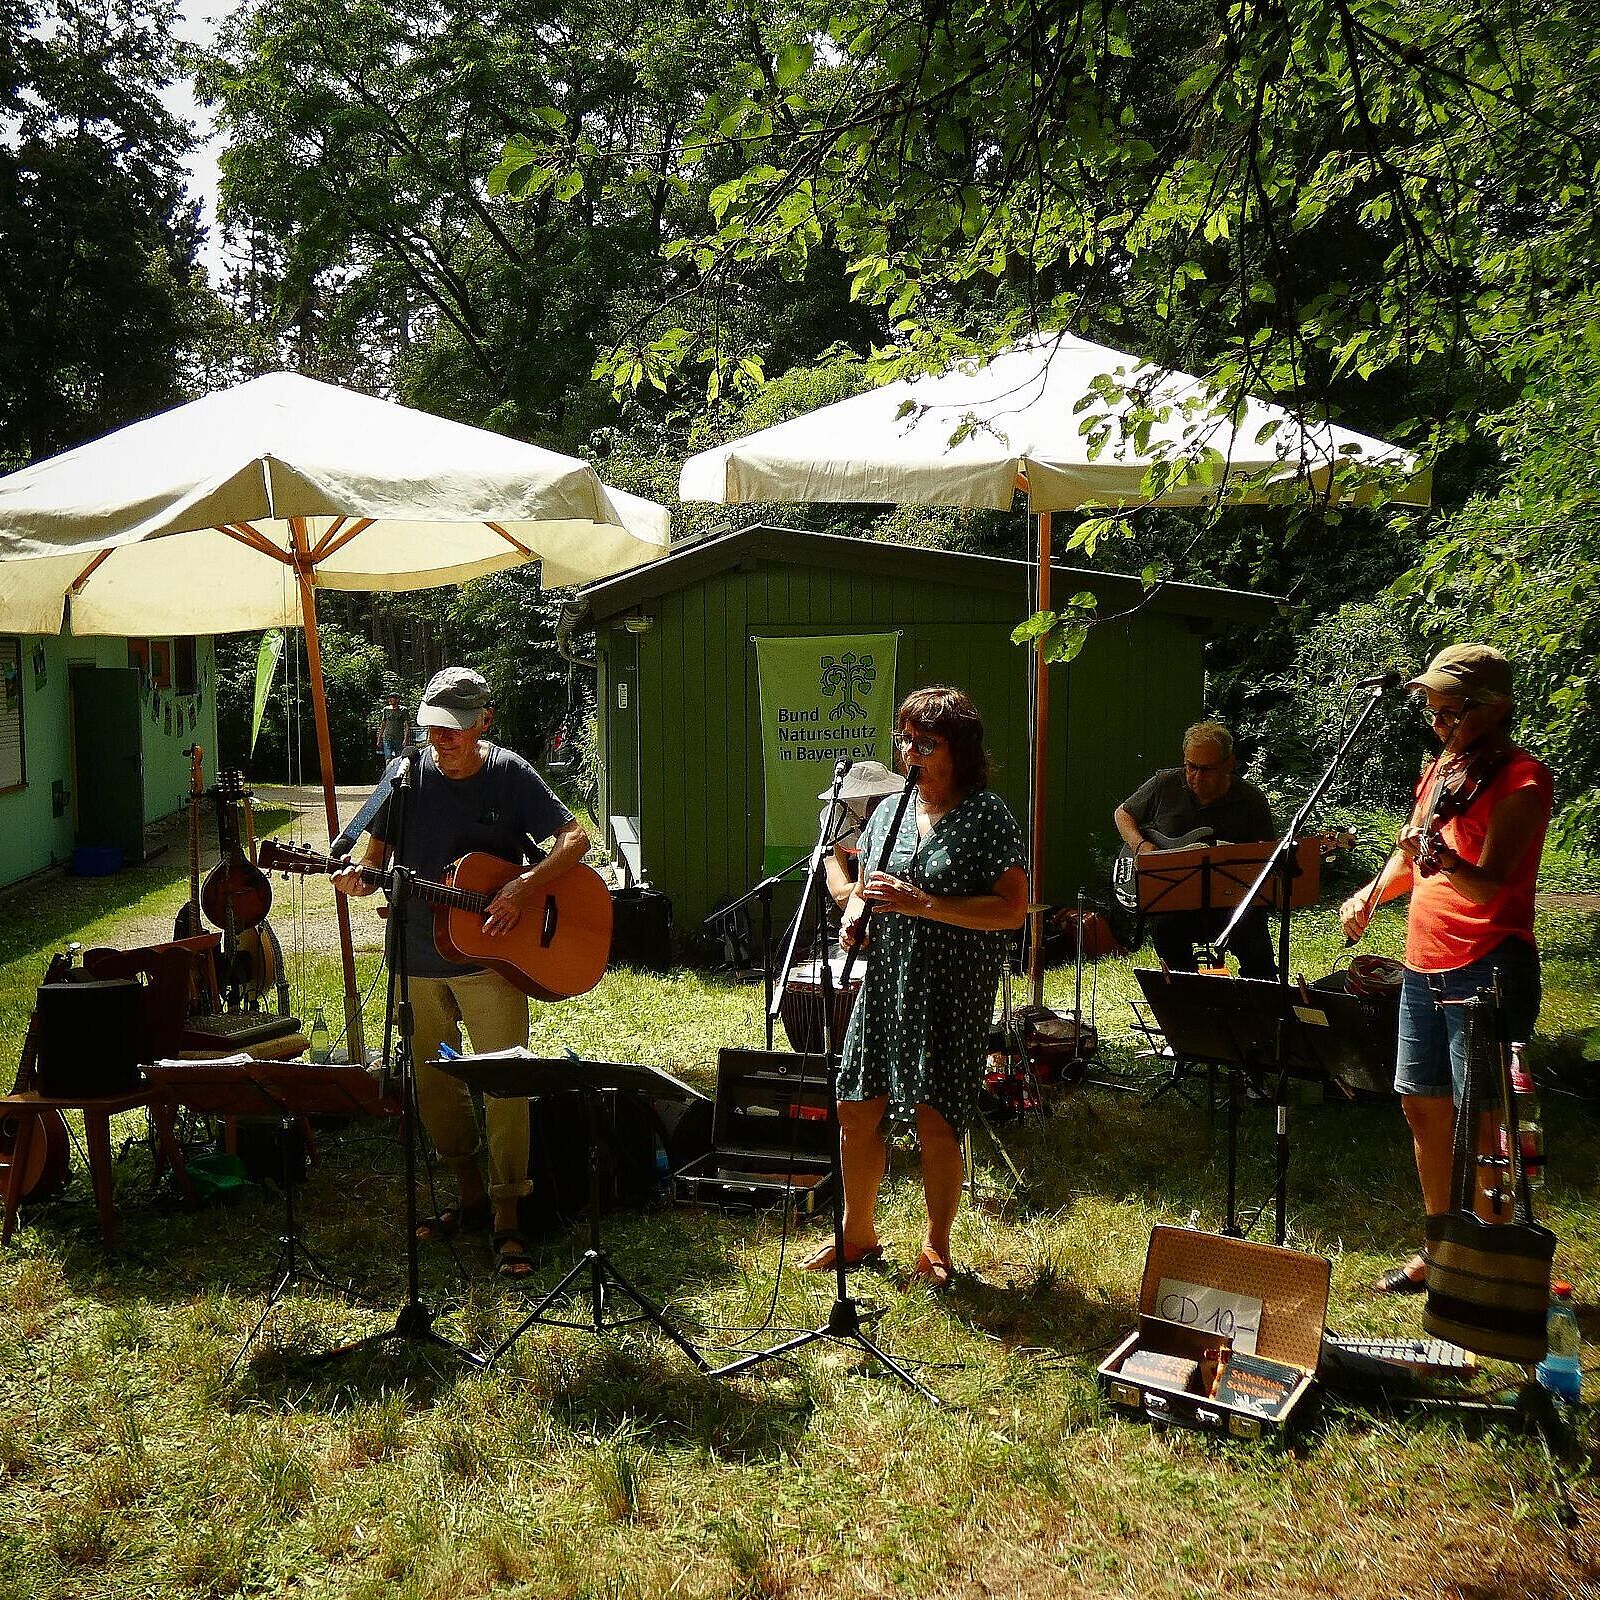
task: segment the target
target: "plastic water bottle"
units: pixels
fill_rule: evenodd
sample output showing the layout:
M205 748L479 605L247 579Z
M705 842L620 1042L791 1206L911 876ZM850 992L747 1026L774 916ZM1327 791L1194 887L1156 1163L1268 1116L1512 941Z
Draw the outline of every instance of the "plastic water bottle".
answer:
M655 1163L656 1183L658 1198L663 1201L669 1198L671 1183L671 1178L668 1154L664 1146L658 1140L655 1144Z
M1579 1402L1581 1394L1580 1331L1571 1298L1572 1290L1570 1283L1558 1279L1552 1283L1552 1301L1547 1317L1548 1355L1537 1367L1538 1382L1554 1395L1575 1404Z
M310 1059L313 1064L330 1064L330 1034L323 1008L320 1004L315 1007L309 1035Z

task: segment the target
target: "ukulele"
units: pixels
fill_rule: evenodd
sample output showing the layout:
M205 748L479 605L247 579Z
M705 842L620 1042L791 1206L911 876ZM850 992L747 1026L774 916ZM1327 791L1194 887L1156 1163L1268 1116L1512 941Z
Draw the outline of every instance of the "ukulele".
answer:
M70 1163L70 1144L67 1126L59 1110L35 1115L37 1126L29 1145L26 1167L21 1171L20 1202L48 1198L65 1186ZM28 1093L36 1088L36 1066L39 1038L37 1009L30 1015L12 1093ZM21 1118L19 1114L9 1113L0 1116L0 1184L9 1184ZM63 952L51 958L43 981L45 985L65 981L72 967L71 953Z
M434 944L444 959L497 971L524 994L547 1001L569 998L590 991L604 974L609 959L613 914L610 892L596 871L581 862L541 887L539 903L525 909L517 925L498 935L484 932L484 915L499 889L526 868L477 851L452 862L441 883L411 878L407 887L414 898L432 905ZM348 862L331 859L304 846L267 839L260 846L260 863L265 869L301 874L332 874L347 870ZM360 868L363 882L388 890L393 875L380 869Z

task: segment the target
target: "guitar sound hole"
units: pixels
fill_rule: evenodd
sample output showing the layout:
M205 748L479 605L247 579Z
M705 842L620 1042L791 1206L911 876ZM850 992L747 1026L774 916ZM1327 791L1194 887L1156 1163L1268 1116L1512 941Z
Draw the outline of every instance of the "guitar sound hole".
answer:
M543 923L541 933L541 945L546 948L551 944L555 935L558 921L558 904L555 896L551 895L546 897Z

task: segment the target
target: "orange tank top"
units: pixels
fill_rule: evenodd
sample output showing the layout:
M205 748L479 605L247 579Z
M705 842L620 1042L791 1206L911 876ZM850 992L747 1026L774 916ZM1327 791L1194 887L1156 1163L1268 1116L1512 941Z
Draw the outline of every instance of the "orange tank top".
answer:
M1491 817L1502 800L1524 789L1534 789L1541 799L1538 827L1505 883L1487 904L1475 904L1460 893L1445 874L1413 878L1404 963L1414 971L1428 972L1452 971L1484 958L1510 936L1533 942L1535 884L1553 800L1553 783L1549 768L1525 751L1514 747L1509 759L1466 812L1445 822L1440 831L1446 845L1472 865L1480 861ZM1418 798L1432 780L1434 768L1430 767L1417 787Z

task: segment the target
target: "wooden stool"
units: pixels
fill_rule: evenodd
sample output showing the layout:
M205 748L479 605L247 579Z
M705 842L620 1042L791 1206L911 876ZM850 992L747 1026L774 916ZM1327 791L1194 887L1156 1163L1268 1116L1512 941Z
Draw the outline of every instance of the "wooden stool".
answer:
M77 1111L83 1116L89 1164L103 1238L109 1246L114 1234L112 1155L110 1147L109 1120L115 1114L148 1107L157 1136L159 1149L155 1174L157 1181L170 1163L185 1198L192 1202L195 1198L173 1127L175 1106L165 1089L148 1084L123 1094L100 1097L54 1098L30 1092L0 1097L0 1114L17 1116L16 1144L6 1187L3 1222L0 1226L0 1244L8 1243L13 1234L29 1147L43 1113Z

